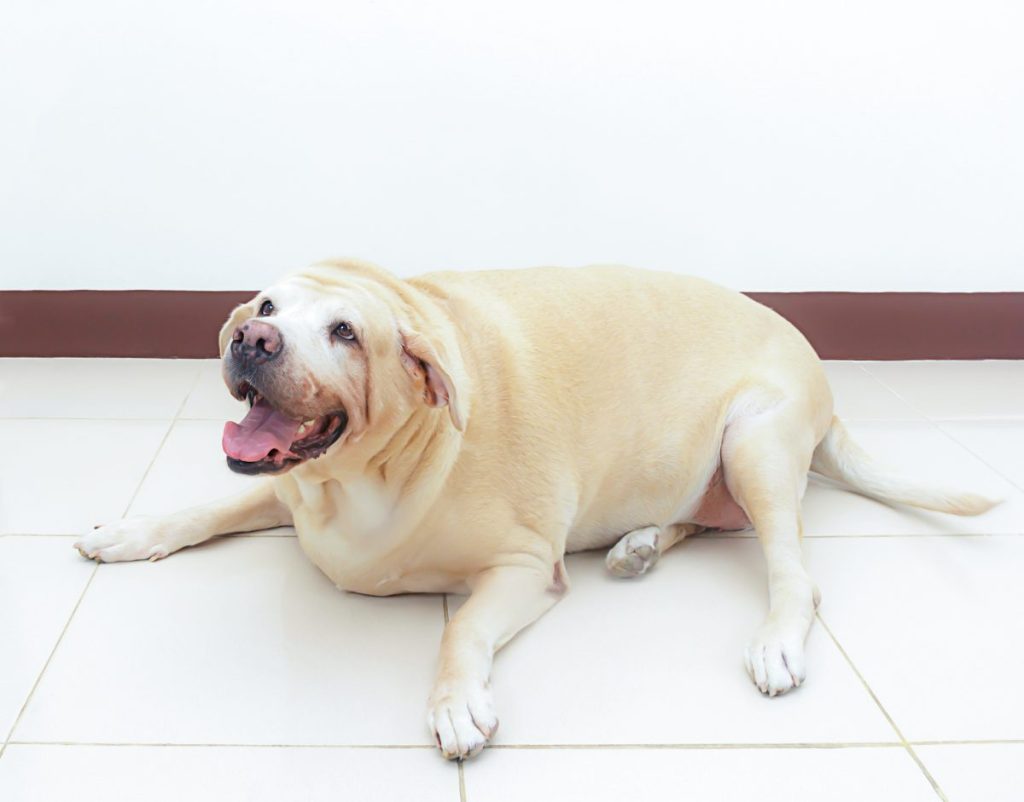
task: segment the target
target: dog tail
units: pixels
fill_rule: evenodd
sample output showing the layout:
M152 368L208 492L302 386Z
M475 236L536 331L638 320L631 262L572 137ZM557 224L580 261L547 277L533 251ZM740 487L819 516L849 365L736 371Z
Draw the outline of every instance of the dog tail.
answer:
M930 486L878 465L862 448L853 441L839 419L834 416L828 431L813 453L810 469L865 496L884 502L902 504L956 515L969 516L981 514L1002 501L977 494L939 486Z

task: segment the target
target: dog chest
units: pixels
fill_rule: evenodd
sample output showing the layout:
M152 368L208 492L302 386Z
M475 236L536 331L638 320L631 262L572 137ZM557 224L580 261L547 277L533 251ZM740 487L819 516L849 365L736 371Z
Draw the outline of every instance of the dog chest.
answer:
M401 518L394 494L382 483L369 478L361 478L346 483L334 482L307 483L293 480L279 494L291 510L298 539L307 557L341 589L371 595L389 595L408 592L434 592L455 587L458 579L432 565L426 565L409 545L416 542L416 534Z

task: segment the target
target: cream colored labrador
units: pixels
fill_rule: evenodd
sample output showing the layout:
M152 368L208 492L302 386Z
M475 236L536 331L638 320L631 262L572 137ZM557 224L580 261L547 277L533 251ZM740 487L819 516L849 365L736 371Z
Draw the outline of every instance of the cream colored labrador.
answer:
M739 294L698 279L618 267L438 273L403 281L369 264L344 260L297 271L234 311L219 336L227 389L252 405L243 422L226 424L223 443L231 470L263 475L245 495L164 517L127 519L90 531L75 544L83 555L104 562L158 558L223 533L292 525L307 556L341 587L365 594L471 592L444 632L428 722L445 757L463 758L477 753L498 727L488 682L494 653L523 628L550 609L570 588L563 559L566 552L609 547L608 567L619 576L642 575L672 544L699 530L756 528L769 567L770 613L745 650L746 667L759 690L773 696L799 685L805 678L804 643L819 596L801 561L801 505L809 469L871 497L957 514L979 514L993 503L979 496L931 488L879 471L843 431L818 357L798 331L775 313Z

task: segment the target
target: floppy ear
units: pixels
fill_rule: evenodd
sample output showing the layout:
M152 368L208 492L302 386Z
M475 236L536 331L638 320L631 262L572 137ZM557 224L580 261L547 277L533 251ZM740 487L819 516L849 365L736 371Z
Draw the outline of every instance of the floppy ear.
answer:
M238 306L234 309L227 320L222 327L219 333L219 356L223 356L234 331L239 325L250 317L254 316L254 311L251 306L251 302Z
M435 407L448 406L452 423L459 432L464 431L465 427L464 413L458 399L456 387L447 368L435 348L426 337L414 331L400 330L401 344L402 348L401 361L404 368L418 385L422 382L424 401L430 406Z

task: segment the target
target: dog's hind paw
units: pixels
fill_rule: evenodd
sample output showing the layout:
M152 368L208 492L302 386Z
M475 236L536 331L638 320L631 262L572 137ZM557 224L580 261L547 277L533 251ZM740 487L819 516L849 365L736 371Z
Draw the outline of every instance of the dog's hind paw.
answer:
M780 695L800 686L806 680L806 672L804 643L805 629L799 626L787 628L766 623L755 635L746 648L744 660L748 674L761 692L768 696Z
M608 553L606 559L606 566L613 575L625 578L630 578L642 575L656 563L659 557L658 541L660 534L660 528L653 526L634 530L624 535Z

